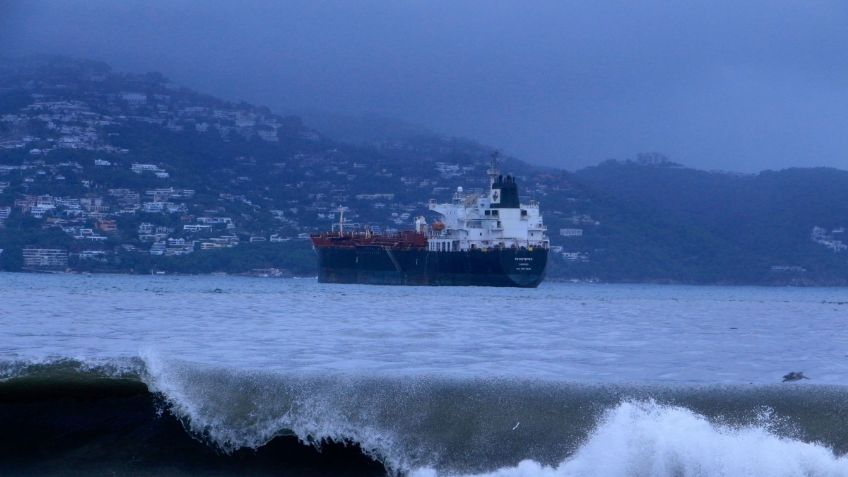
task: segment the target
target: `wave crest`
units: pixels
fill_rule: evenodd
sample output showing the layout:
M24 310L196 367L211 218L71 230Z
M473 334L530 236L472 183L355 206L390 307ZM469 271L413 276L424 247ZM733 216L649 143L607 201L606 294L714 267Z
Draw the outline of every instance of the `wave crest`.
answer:
M716 425L703 416L681 407L661 405L654 401L630 402L621 404L609 411L586 441L575 454L557 466L546 466L531 460L524 460L516 466L476 475L480 477L571 477L586 476L609 477L715 477L719 476L736 477L752 476L789 477L843 477L848 475L848 457L838 457L826 446L778 436L768 430L769 425L739 427ZM433 477L439 475L434 469L420 469L412 473L412 477Z
M232 452L244 448L258 449L276 437L290 435L297 437L302 443L318 447L328 443L355 444L367 455L380 461L393 470L407 469L410 464L391 433L377 425L381 420L377 414L383 409L379 406L369 406L361 401L364 396L356 381L333 378L301 378L293 376L282 379L261 372L230 371L213 368L204 368L194 364L162 360L154 355L145 355L146 371L143 377L151 391L162 394L173 412L192 433L226 452ZM375 392L371 394L374 403L383 403Z
M31 422L47 422L51 431L65 436L68 426L124 452L133 453L155 441L158 451L149 453L151 461L171 453L168 442L180 441L197 455L220 454L222 463L238 462L246 454L287 459L319 450L327 453L349 448L351 463L378 460L390 472L424 475L561 476L729 476L764 475L848 476L848 462L835 453L848 451L848 393L845 388L814 386L722 387L675 388L595 386L510 380L460 380L429 377L378 377L286 374L224 368L166 359L154 353L143 353L141 357L112 363L85 363L68 360L0 365L0 423L14 429ZM158 433L150 441L140 441L102 418L109 413L147 434L151 428ZM43 438L34 431L28 433L34 446ZM15 443L21 436L9 434L8 443ZM69 446L84 445L72 439L63 441ZM283 458L280 445L292 452Z

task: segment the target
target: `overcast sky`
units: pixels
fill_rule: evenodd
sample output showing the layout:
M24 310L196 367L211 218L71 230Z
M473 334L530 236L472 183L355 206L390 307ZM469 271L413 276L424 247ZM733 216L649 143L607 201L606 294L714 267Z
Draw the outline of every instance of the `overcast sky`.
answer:
M278 112L318 111L379 114L422 124L439 132L473 138L531 162L575 169L611 158L631 158L640 152L657 151L693 167L746 171L820 165L848 168L848 2L807 0L611 1L318 1L101 1L0 1L0 54L63 54L106 61L118 70L136 72L159 71L179 83L208 93L270 106Z

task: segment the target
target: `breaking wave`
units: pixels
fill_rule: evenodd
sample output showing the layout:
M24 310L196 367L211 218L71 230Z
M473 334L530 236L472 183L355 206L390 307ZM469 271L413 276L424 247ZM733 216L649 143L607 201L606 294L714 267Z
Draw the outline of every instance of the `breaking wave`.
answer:
M150 353L138 359L93 363L64 360L0 365L0 475L81 475L115 473L121 475L372 475L401 474L415 476L477 475L500 476L848 476L848 389L842 387L798 385L731 387L677 387L603 386L512 380L463 380L432 377L384 377L291 375L219 368L165 359Z
M649 477L714 476L742 477L747 476L793 477L798 476L848 476L848 459L837 457L825 446L781 437L769 431L767 422L762 426L738 427L716 426L704 417L684 408L660 405L655 402L643 402L624 402L609 411L597 428L575 454L557 466L545 466L532 460L525 460L514 466L476 475L491 477L515 477L642 476ZM422 469L412 473L414 477L428 477L439 475L434 469Z

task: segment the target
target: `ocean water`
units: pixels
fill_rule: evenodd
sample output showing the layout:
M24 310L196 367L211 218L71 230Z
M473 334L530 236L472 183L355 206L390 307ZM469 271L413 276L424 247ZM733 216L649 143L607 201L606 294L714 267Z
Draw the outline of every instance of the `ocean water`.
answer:
M212 277L0 274L0 435L0 475L311 475L684 476L848 476L848 289L831 289L597 285L545 283L538 289L446 288L322 285L311 279L267 279ZM783 384L782 375L801 370L811 379Z

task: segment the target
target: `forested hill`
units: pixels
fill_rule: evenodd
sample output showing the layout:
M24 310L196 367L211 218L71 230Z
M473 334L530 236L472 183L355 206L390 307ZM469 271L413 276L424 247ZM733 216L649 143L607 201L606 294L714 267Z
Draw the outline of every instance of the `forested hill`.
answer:
M491 149L471 141L425 133L363 145L351 145L333 140L304 125L298 117L280 117L266 108L221 100L186 89L155 73L140 75L115 72L102 63L64 58L42 57L0 61L0 250L0 268L11 270L52 268L94 271L247 272L262 268L276 268L296 274L314 274L316 262L305 235L330 229L337 220L338 206L348 207L347 220L385 230L409 228L416 214L430 215L426 205L431 198L447 201L459 185L470 191L484 187ZM507 158L502 165L505 171L518 173L525 197L562 205L548 210L551 225L582 215L583 201L567 201L567 197L579 197L564 171L550 171ZM25 258L25 250L60 250L68 259L45 264ZM562 266L567 260L559 253L554 259Z
M482 189L492 148L467 140L443 136L415 127L383 125L379 134L362 136L361 125L336 124L331 130L348 132L355 145L339 141L292 116L280 116L264 107L226 101L186 89L155 73L140 75L115 72L102 63L64 58L42 57L0 61L0 250L0 269L207 273L212 272L310 275L315 272L315 258L304 235L332 227L338 206L349 207L348 219L387 230L408 228L415 215L427 214L428 199L448 200L455 188ZM842 228L848 220L848 174L842 171L805 169L740 176L687 169L646 156L639 161L609 162L574 173L536 166L508 157L501 168L517 175L523 199L540 201L552 243L550 277L562 279L653 282L845 284L848 276ZM59 250L55 263L45 255L40 262L34 250Z
M666 276L674 280L705 283L812 283L848 284L848 235L844 232L848 224L848 172L825 168L790 169L749 174L735 174L689 169L655 156L644 156L640 161L610 161L576 172L576 179L600 197L618 205L633 227L646 235L637 248L633 242L617 244L628 249L628 254L641 254L645 273L644 278Z

